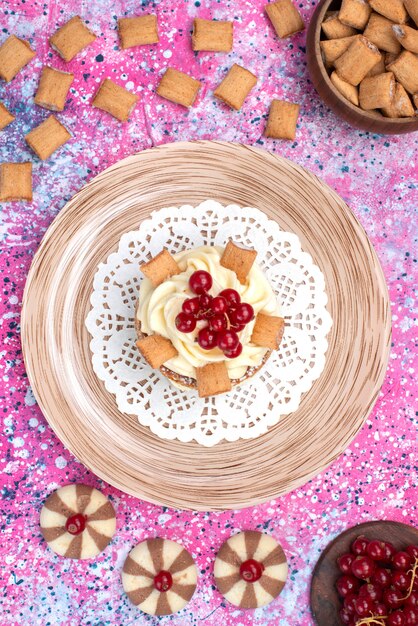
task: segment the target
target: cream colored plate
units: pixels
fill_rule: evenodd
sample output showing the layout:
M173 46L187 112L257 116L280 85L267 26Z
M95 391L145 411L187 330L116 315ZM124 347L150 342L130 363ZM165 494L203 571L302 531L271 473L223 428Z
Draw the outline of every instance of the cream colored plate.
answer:
M122 160L95 178L68 202L48 230L33 261L26 284L22 317L22 342L29 379L38 402L53 430L73 454L96 474L121 490L152 502L180 508L210 510L246 507L279 496L304 483L338 456L361 428L375 401L384 378L389 352L391 330L389 302L382 269L362 227L340 197L319 179L293 163L263 151L231 143L203 141L165 145ZM303 399L298 410L283 419L265 435L253 440L219 444L211 448L160 439L147 428L139 425L134 417L120 413L113 399L93 372L89 347L90 338L84 322L90 307L89 300L96 268L118 245L121 235L136 228L153 210L172 205L197 204L210 197L222 202L258 207L287 231L295 232L325 276L330 312L334 322L329 338L329 348L324 372Z

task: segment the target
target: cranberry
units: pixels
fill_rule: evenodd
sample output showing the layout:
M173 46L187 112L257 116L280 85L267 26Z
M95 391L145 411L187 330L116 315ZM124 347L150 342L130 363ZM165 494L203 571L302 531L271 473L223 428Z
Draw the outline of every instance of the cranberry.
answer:
M187 299L183 302L182 309L183 312L189 315L196 315L198 312L200 308L199 299L199 297L195 297L193 298Z
M393 587L402 591L403 590L409 589L411 582L412 578L411 574L401 570L395 570L392 574L392 585Z
M226 350L225 349L224 354L226 357L231 359L236 358L242 353L243 347L241 343L238 343L238 344L235 349L230 350Z
M223 289L219 294L219 296L222 296L226 301L229 307L238 305L240 303L241 299L239 294L236 290L232 289Z
M369 542L366 549L367 555L371 557L374 561L380 561L385 559L385 550L384 543L380 541L374 540Z
M414 607L418 610L418 592L412 591L408 597L405 601L405 605L409 606Z
M403 611L399 610L397 610L387 616L387 622L388 626L405 626L405 617Z
M160 592L166 592L172 587L173 583L172 575L169 571L161 570L154 578L154 588Z
M348 594L357 592L360 585L358 579L348 573L347 575L344 575L337 579L336 583L336 587L338 592L341 597L345 598Z
M383 568L376 568L371 578L371 582L379 584L381 587L385 588L390 586L391 582L391 576L389 571Z
M351 573L351 565L355 557L351 553L347 553L342 555L337 559L337 564L341 572L345 574Z
M354 560L351 566L351 570L354 575L358 578L365 580L369 579L372 575L375 569L375 565L373 560L367 556L357 556Z
M418 560L418 546L416 545L410 545L405 548L405 552L406 552L414 559Z
M364 617L371 616L373 611L374 606L374 602L370 598L362 597L358 597L355 602L356 613L360 617Z
M226 313L228 308L228 304L225 298L221 296L217 296L212 299L212 300L210 304L210 308L213 313L215 314L219 314Z
M199 295L210 290L212 286L213 282L211 275L207 272L203 270L197 270L190 276L189 281L189 285L191 290L195 293Z
M209 320L209 327L212 331L217 332L227 329L227 320L225 315L223 314L216 314L218 315L213 315Z
M404 610L405 626L418 626L418 609L414 607L407 606Z
M231 330L226 330L218 333L218 339L217 344L219 348L223 351L229 351L234 349L238 346L239 340L237 333Z
M86 517L80 513L78 513L69 517L66 521L65 527L68 533L72 535L78 535L84 531L86 526Z
M373 610L373 614L377 616L385 616L388 614L388 610L386 606L381 602L376 602L374 605Z
M183 312L180 312L175 319L175 323L177 330L184 333L188 333L193 331L196 327L196 320L194 316L187 314Z
M363 536L361 536L354 540L354 541L351 546L351 552L357 556L364 555L368 554L367 553L367 546L369 542L370 541Z
M390 564L394 555L396 552L396 550L392 543L388 542L383 542L384 546L385 555L383 561L385 563L386 563Z
M261 577L264 570L265 569L263 564L253 559L249 559L241 564L240 568L240 572L241 578L247 582L251 582L252 583L258 581Z
M403 595L401 591L393 589L386 589L383 594L383 602L389 607L393 609L399 608L403 602Z
M218 339L217 333L214 332L207 327L202 329L198 331L197 340L198 344L202 349L206 350L210 350L216 347L217 343L217 337Z
M205 311L210 307L212 299L212 298L213 297L206 293L203 293L199 298L199 304L201 309ZM212 311L210 311L210 314L212 314Z
M395 569L404 571L409 570L412 566L412 557L408 553L403 551L399 551L393 556L392 561L393 566Z
M383 593L383 589L380 585L376 584L372 584L368 584L362 585L359 591L359 596L368 597L374 601L380 601L382 597Z
M248 324L254 317L254 311L253 307L249 304L245 303L241 303L234 309L229 312L229 317L231 324L236 325Z

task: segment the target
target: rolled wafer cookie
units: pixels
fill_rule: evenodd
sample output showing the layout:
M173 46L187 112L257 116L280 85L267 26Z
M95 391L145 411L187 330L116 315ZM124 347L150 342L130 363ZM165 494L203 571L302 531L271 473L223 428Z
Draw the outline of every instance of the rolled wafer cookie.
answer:
M42 534L49 547L58 554L67 558L80 559L86 559L95 557L104 550L111 540L116 530L116 515L112 504L101 492L91 486L80 484L72 484L61 488L52 493L45 502L40 515L40 525Z
M230 603L242 609L254 609L268 604L278 596L284 587L288 571L288 567L285 554L279 543L269 535L253 531L245 531L231 537L222 545L215 560L214 569L215 578L218 589Z
M136 605L145 613L158 616L176 613L185 607L193 596L197 582L197 570L193 559L189 552L181 545L171 540L160 538L153 538L140 543L131 550L125 561L122 574L122 582L124 589L132 603Z

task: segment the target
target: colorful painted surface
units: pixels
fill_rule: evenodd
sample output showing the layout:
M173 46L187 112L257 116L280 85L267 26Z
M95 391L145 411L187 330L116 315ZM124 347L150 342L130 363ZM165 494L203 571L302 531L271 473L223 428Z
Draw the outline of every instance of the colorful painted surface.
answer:
M284 42L277 39L263 11L264 0L247 2L172 0L134 2L130 0L53 1L9 0L0 4L0 43L11 33L29 39L38 55L10 84L0 83L0 98L18 118L0 136L0 160L34 160L34 203L9 203L1 206L1 276L3 295L1 322L1 390L3 433L0 450L2 498L0 561L1 580L0 617L1 625L79 626L160 624L223 626L307 626L313 624L309 609L309 583L312 569L322 549L339 532L359 522L374 519L391 519L417 525L418 501L417 304L418 134L390 138L358 131L341 122L320 101L309 80L306 64L304 32ZM25 277L44 232L66 201L88 180L120 158L160 143L201 138L228 140L257 145L293 160L322 177L348 202L364 226L379 255L389 287L393 317L393 345L386 381L371 417L343 455L324 473L289 495L248 510L220 513L189 513L161 508L129 497L103 483L78 463L56 438L36 405L25 373L19 337L19 320ZM159 620L144 616L124 596L119 573L126 555L135 542L159 534L183 542L196 558L200 575L197 594L181 614ZM279 599L266 608L244 613L227 604L215 589L212 570L215 555L222 542L237 529L259 529L270 533L283 543L290 565L289 581ZM118 531L112 544L95 561L73 562L56 556L46 546L39 532L39 511L47 495L57 487L77 480L96 486L110 497L118 513ZM44 163L28 150L23 136L49 114L32 102L44 63L76 74L65 111L57 116L70 130L74 138ZM193 53L189 44L192 21L195 16L235 20L235 45L232 54ZM99 38L67 65L48 46L48 36L73 15L80 14ZM234 61L254 71L260 80L240 112L234 112L213 98L213 90ZM188 111L155 95L155 88L163 71L169 65L188 72L204 83L195 107ZM116 18L156 11L161 35L159 45L122 51L118 47ZM141 97L128 123L123 125L90 104L102 78L109 77ZM274 96L301 103L296 142L266 140L262 134L270 101ZM317 3L304 0L297 3L307 23Z

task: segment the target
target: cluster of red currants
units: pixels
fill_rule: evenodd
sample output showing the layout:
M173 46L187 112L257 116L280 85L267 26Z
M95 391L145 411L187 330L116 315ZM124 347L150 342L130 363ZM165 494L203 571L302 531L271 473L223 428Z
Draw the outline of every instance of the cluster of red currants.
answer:
M350 626L374 625L391 626L418 626L418 546L409 546L398 552L391 543L377 540L369 540L361 535L351 545L351 551L340 556L337 560L338 567L343 574L336 582L337 591L343 600L343 606L340 612L341 623Z
M254 319L254 311L252 306L241 301L239 293L233 289L225 289L216 296L212 296L208 293L213 284L212 276L204 270L197 270L189 277L189 287L196 296L185 300L182 306L182 310L175 319L176 328L181 332L188 333L194 331L199 320L206 320L207 324L197 332L197 341L200 347L205 350L210 350L217 347L222 351L227 358L236 358L242 353L242 346L238 334L248 323Z

